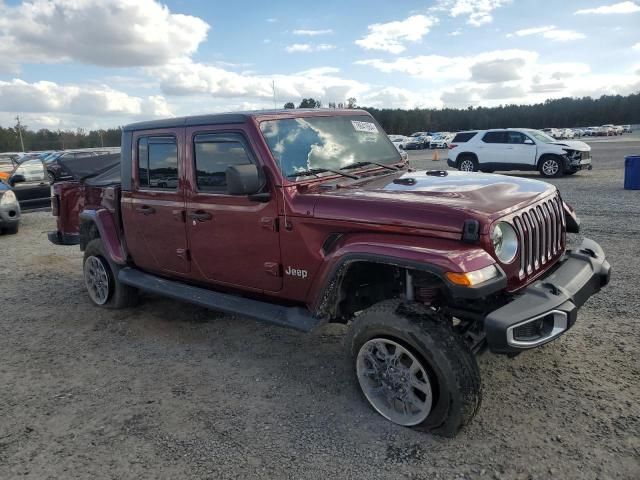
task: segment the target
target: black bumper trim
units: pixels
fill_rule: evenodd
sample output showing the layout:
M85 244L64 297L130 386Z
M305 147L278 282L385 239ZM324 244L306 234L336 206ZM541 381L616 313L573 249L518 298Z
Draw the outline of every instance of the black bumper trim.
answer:
M56 245L78 245L80 242L80 234L64 234L59 231L52 231L48 233L48 238L50 242Z
M567 315L567 329L539 343L547 343L566 331L576 322L578 309L593 295L610 281L610 266L601 247L595 242L586 238L579 247L566 253L560 261L560 265L549 274L523 289L511 302L487 315L484 322L484 328L489 349L495 353L515 353L527 348L511 345L507 340L507 330L518 323L547 314L555 310L563 312Z

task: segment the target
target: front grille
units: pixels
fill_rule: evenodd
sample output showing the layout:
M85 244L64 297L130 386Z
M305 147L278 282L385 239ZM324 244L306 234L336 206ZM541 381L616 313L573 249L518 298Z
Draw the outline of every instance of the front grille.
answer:
M514 217L513 222L519 237L520 253L520 278L534 274L563 251L565 246L565 237L566 223L564 210L560 197L556 196L551 199L539 203L525 210Z

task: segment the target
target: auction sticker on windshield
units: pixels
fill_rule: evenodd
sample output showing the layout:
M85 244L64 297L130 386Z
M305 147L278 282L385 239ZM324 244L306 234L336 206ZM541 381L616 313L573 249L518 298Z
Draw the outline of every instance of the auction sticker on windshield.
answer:
M360 132L373 133L379 133L375 124L370 122L358 121L352 120L351 122L353 125L355 130Z

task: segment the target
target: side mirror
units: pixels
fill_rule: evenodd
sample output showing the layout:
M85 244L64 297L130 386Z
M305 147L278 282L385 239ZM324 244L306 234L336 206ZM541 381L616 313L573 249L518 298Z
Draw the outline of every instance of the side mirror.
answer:
M226 169L225 176L226 176L227 192L231 195L253 195L258 193L261 188L261 180L257 166L253 164L249 164L245 165L241 165L231 166Z
M524 140L524 144L531 145L535 144L534 143L533 140L532 140L528 138Z
M9 184L12 186L16 184L17 183L22 183L26 182L26 179L24 175L20 174L13 174L9 179Z

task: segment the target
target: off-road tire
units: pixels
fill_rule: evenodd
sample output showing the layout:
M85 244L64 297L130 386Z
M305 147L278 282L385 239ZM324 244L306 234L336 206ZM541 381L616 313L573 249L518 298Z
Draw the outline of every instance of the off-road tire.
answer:
M18 233L19 229L19 224L16 224L9 227L5 227L1 229L4 234L13 235Z
M355 370L358 354L362 346L371 339L382 338L392 340L404 346L408 350L426 367L432 387L433 400L430 412L424 421L412 428L444 436L453 436L474 417L481 404L482 391L480 373L475 357L460 337L453 330L449 319L428 308L419 305L405 304L398 300L389 300L378 303L359 314L352 324L346 338L346 346Z
M542 158L539 162L539 171L541 175L546 178L554 178L561 177L564 172L564 163L560 157L554 156L547 156ZM549 161L550 162L555 162L556 166L556 169L551 168Z
M458 170L462 171L473 172L477 172L479 169L479 167L477 159L470 155L462 155L458 160ZM467 164L471 165L470 169L465 168Z
M112 262L105 253L104 247L100 237L90 241L85 248L83 262L83 273L85 264L90 257L95 257L99 259L105 267L108 278L108 296L106 302L101 304L95 302L90 294L89 297L94 304L103 308L110 309L120 309L130 307L136 304L138 299L138 294L137 289L122 283L118 280L118 273L122 267Z

